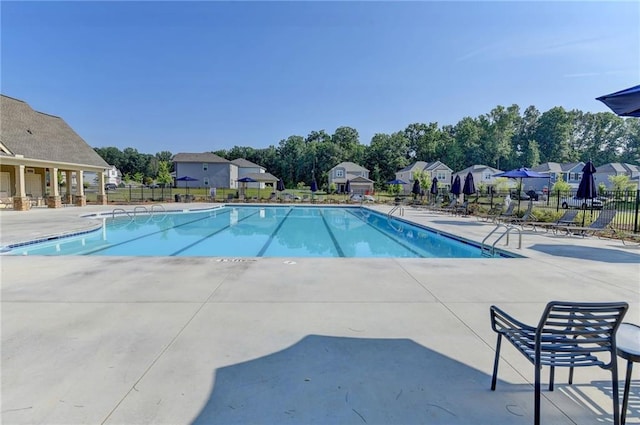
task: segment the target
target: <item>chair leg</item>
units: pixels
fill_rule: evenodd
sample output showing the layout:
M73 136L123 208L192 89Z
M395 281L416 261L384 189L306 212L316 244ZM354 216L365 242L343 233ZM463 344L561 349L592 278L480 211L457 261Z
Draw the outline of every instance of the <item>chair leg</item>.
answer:
M628 359L627 366L625 384L623 395L623 400L621 412L621 425L625 425L626 421L626 411L628 406L628 402L631 380L633 362Z
M554 366L550 366L550 370L549 387L549 391L553 391L554 389L554 382L555 368Z
M536 364L535 366L535 372L534 393L535 391L534 400L534 425L540 425L541 421L540 415L541 409L540 405L541 403L541 381L540 383L541 375L541 367Z
M494 362L493 374L492 377L491 390L494 391L496 387L497 375L499 359L500 354L501 342L502 335L498 332L496 347L496 352Z
M614 410L613 413L613 421L614 425L620 425L620 414L619 393L618 376L617 365L617 361L613 360L612 363L612 370L611 368L612 375L612 381L613 403Z
M569 371L569 375L568 384L571 385L573 381L573 376L574 368L575 367L571 366Z

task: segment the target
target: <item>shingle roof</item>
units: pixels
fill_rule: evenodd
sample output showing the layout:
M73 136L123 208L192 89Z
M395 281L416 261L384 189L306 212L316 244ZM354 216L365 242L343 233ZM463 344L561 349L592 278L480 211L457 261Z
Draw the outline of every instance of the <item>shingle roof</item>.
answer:
M333 167L332 169L340 167L340 168L344 168L347 172L354 171L369 171L369 170L359 165L352 162L341 162L341 163Z
M108 168L110 167L64 120L58 117L33 110L26 102L0 94L0 111L1 115L0 142L14 155L22 155L26 158L83 165L88 165Z
M243 158L238 158L231 161L231 162L239 167L248 168L261 168L265 169L266 168L254 163Z
M227 163L232 162L215 154L208 152L203 153L179 153L175 154L172 160L174 162L188 162L211 163Z

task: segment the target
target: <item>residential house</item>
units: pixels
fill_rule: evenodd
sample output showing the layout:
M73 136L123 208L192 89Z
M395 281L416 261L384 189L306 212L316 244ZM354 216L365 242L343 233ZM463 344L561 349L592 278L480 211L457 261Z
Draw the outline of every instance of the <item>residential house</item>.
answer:
M44 202L50 208L59 208L64 203L72 203L78 206L87 205L83 184L83 173L89 171L98 173L100 182L96 201L101 204L107 204L107 197L104 188L104 171L111 168L62 118L34 110L24 101L0 94L0 192L0 198L5 202L9 202L15 210L23 211ZM62 189L59 180L59 172L68 183L76 179L75 194L72 185L66 185Z
M342 193L346 191L346 183L349 182L351 193L356 194L369 194L374 192L374 182L369 177L369 170L352 162L342 162L329 170L328 177L328 185L335 184L337 192Z
M597 187L602 183L608 189L612 189L613 185L609 179L610 176L615 176L624 175L628 176L631 182L637 183L640 176L640 166L634 164L624 163L608 163L600 166L596 167L596 171L594 174L594 179Z
M237 181L239 177L239 167L235 164L228 160L212 153L179 153L174 155L172 160L174 167L174 171L176 178L176 186L183 187L198 188L207 187L238 189L238 185ZM190 181L184 181L178 180L183 177L189 177L196 180Z
M487 191L491 189L490 188L495 186L497 177L494 176L504 171L485 165L474 165L456 173L455 174L459 176L463 183L468 173L471 173L474 179L474 183L476 187L476 189L480 190L481 185L485 187Z
M230 162L238 167L238 178L241 179L245 177L255 180L255 182L244 183L247 188L264 189L267 183L273 184L279 180L273 174L267 173L267 169L261 166L243 158L238 158Z
M549 174L549 179L533 178L523 179L523 189L525 192L531 190L546 192L552 188L556 181L561 180L566 182L570 185L572 190L577 190L582 176L582 170L585 164L584 162L565 163L547 162L531 168L532 171Z
M114 166L110 166L112 167L104 171L103 176L105 184L110 183L115 184L116 186L120 184L122 180L122 172ZM89 183L92 186L97 186L99 180L96 172L86 171L84 174L84 181ZM75 187L75 177L72 181L72 183Z
M440 186L443 187L450 187L453 170L445 164L440 161L427 162L423 161L416 161L416 162L395 173L396 179L397 179L407 182L407 184L403 185L403 189L406 193L412 190L414 178L414 173L418 171L423 171L429 173L430 179L437 178Z

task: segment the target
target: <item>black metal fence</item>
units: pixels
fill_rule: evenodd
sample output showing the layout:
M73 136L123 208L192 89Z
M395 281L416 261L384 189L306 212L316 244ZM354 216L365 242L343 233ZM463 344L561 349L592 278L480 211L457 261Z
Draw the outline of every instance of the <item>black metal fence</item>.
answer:
M537 210L541 216L549 212L559 213L568 208L575 208L583 211L579 214L579 219L589 223L594 220L602 209L616 209L616 215L612 224L614 228L627 232L640 233L640 190L614 191L602 191L597 198L590 200L576 198L576 190L564 192L560 191L547 193L523 194L519 195L517 193L499 192L472 195L469 199L471 203L475 202L479 205L483 205L489 208L504 202L506 197L510 196L512 202L520 202L519 211L524 212L528 206L528 202L533 202L534 215Z

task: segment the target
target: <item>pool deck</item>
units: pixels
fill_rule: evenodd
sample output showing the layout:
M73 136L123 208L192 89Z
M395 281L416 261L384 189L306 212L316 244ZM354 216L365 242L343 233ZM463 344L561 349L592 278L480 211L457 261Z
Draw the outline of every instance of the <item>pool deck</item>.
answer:
M526 322L536 324L547 301L627 301L631 307L624 321L640 323L640 248L617 241L524 232L520 250L513 236L509 247L500 247L526 257L513 259L377 259L106 257L1 257L1 423L6 424L308 424L533 424L533 367L509 344L503 344L497 391L489 391L496 338L489 325L489 307L494 303ZM596 368L576 369L573 385L567 386L567 370L557 369L555 392L545 390L549 371L543 370L542 422L546 424L599 424L612 422L610 373ZM113 210L113 206L56 209L37 208L26 212L0 211L1 244L83 230L95 224L80 215ZM457 217L406 207L404 219L480 242L495 226L470 217ZM640 424L640 367L635 367L627 424ZM166 204L166 208L204 208L207 204ZM625 362L619 358L619 377L624 380ZM371 206L386 213L391 206Z

